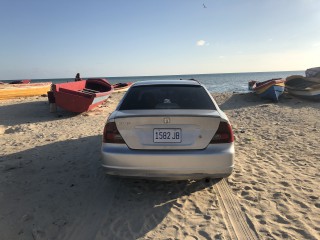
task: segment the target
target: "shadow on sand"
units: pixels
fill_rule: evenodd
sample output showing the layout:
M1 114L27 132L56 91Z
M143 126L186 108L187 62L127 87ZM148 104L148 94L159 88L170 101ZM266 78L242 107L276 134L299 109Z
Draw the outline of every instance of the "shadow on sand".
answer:
M286 93L280 96L278 104L270 100L261 98L259 95L252 93L234 93L230 98L226 99L225 99L220 105L218 101L219 107L223 110L228 110L239 109L248 107L257 106L268 104L276 104L281 105L288 106L292 108L297 109L304 107L311 107L315 108L320 109L320 107L319 102L314 101L293 96Z
M170 210L177 202L177 198L184 196L211 186L218 181L181 181L165 182L119 178L106 176L99 162L100 154L100 142L101 136L93 136L78 139L51 143L43 146L39 146L23 151L0 157L1 184L0 189L0 233L9 233L2 237L7 240L14 235L22 239L32 239L36 236L51 239L135 239L141 237L158 226L167 215Z
M35 123L49 121L53 121L65 117L69 118L77 116L77 114L71 113L62 109L58 109L58 111L54 113L50 113L49 103L46 98L42 98L45 100L41 101L30 102L25 102L13 104L2 106L0 106L0 125L12 126L14 125L28 123Z

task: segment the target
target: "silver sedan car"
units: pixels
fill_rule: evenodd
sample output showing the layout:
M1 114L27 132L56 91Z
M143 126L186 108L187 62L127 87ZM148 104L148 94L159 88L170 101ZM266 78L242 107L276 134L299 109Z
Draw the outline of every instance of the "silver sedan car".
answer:
M101 151L102 155L102 165L106 170L107 174L134 177L166 179L193 179L226 177L231 174L234 166L234 137L230 123L226 115L218 106L205 87L197 81L191 80L173 80L155 81L143 81L134 83L124 96L115 110L109 117L104 128Z

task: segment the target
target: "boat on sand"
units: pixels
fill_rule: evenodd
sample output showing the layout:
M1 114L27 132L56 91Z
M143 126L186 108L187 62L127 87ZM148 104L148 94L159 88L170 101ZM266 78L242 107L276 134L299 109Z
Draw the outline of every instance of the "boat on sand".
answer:
M43 94L47 94L47 93L50 89L52 83L50 82L41 82L39 83L28 83L10 84L8 83L0 84L0 100L16 98L22 97L39 96Z
M320 67L313 67L315 68L310 68L305 71L306 77L310 77L314 78L312 77L316 78L320 78Z
M15 80L8 83L10 84L27 84L31 82L31 80L30 79L27 79L23 80Z
M48 93L48 96L51 96L51 102L54 101L57 106L68 111L76 113L81 113L92 109L98 106L104 102L110 96L113 91L113 87L106 79L98 78L93 78L91 79L83 80L79 81L55 84L52 85L52 93Z
M294 75L286 78L285 87L286 90L289 94L297 96L314 100L320 100L320 77L306 77L298 75Z
M273 100L274 102L278 102L280 96L284 91L285 83L285 79L281 78L276 78L278 79L272 79L265 81L261 82L255 81L250 81L249 84L249 90L251 90L260 96L260 97Z
M122 92L126 91L130 88L133 83L132 82L128 82L126 83L121 83L113 84L114 92Z

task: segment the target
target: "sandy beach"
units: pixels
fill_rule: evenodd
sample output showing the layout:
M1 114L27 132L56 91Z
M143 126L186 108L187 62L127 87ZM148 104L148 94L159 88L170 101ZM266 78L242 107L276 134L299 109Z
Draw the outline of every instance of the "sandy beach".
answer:
M89 112L77 115L59 109L56 113L50 113L47 97L34 97L5 100L0 101L0 239L24 239L28 240L53 239L189 239L235 239L235 235L240 238L234 225L242 222L252 233L256 239L320 239L320 192L319 188L320 172L320 104L284 94L276 105L251 93L242 94L234 93L213 93L214 98L229 117L234 130L236 150L235 169L232 175L223 181L211 180L162 182L147 180L121 178L106 176L99 162L102 130L107 117L115 108L124 93L115 93L101 106ZM234 206L239 207L244 220L232 218L222 200L228 190Z

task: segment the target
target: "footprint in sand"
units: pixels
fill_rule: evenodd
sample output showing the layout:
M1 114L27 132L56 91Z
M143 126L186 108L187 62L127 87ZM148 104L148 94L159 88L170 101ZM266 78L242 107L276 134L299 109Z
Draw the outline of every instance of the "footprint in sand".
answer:
M253 187L254 190L257 191L261 192L266 191L264 189L257 187Z
M287 187L291 186L290 183L283 181L282 181L279 183L285 187Z
M266 223L265 217L262 215L256 215L255 218L259 220L259 223L265 225Z
M198 240L198 238L194 236L187 236L183 239L188 240Z
M294 202L298 204L301 208L306 208L304 209L309 208L307 205L302 202L297 200L293 200Z
M316 196L311 195L311 196L308 197L312 200L315 200L320 199L318 198L320 197Z
M275 221L282 224L290 224L290 222L283 217L279 215L276 215L275 218L276 218Z
M174 225L175 226L170 226L165 229L166 235L169 236L176 236L179 230L179 227L178 227Z
M22 128L20 127L8 127L10 128L6 128L4 132L4 134L11 134L18 133L22 132Z
M249 192L247 191L242 191L241 194L241 196L248 196L249 194Z
M203 237L206 239L212 239L208 233L204 231L199 231L198 233Z

